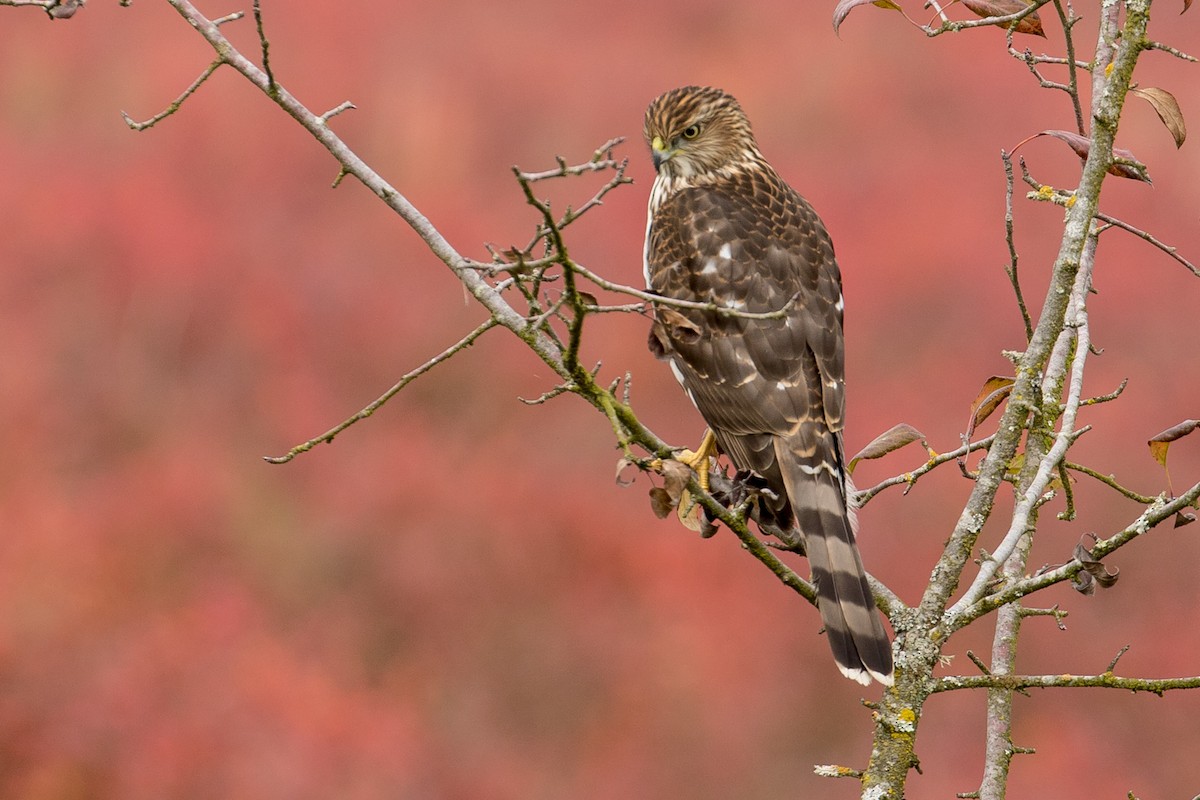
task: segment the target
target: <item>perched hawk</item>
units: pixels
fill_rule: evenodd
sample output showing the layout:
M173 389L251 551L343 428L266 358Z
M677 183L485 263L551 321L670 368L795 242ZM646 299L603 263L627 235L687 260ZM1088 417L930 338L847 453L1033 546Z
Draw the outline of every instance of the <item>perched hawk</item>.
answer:
M643 128L657 174L650 196L645 253L646 280L651 290L667 298L702 302L753 314L788 309L781 317L756 319L659 303L650 338L651 349L664 358L709 426L718 445L738 469L756 472L771 491L763 499L789 539L804 546L817 589L819 608L837 665L846 676L867 685L872 678L891 685L893 667L889 640L874 605L856 542L842 437L844 408L843 309L840 275L829 235L811 205L781 179L760 153L747 118L734 97L714 88L686 87L667 92L649 104Z

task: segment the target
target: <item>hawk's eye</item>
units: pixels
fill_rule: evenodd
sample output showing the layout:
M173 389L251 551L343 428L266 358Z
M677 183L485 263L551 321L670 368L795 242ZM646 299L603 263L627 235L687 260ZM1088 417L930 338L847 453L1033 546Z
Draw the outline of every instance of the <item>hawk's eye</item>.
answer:
M696 124L691 124L682 131L682 135L685 139L690 140L694 139L700 134L700 126Z

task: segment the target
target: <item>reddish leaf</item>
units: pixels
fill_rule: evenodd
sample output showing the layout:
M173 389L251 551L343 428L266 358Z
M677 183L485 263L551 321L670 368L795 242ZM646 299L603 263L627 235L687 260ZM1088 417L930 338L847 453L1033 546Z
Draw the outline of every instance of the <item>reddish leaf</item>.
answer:
M1182 112L1176 99L1170 92L1159 88L1152 87L1148 88L1135 88L1130 91L1148 101L1172 136L1177 148L1181 147L1186 138L1186 127Z
M1130 163L1112 163L1107 171L1115 176L1137 180L1148 183L1152 183L1144 165L1140 163L1131 151L1114 148L1113 153L1114 157ZM1060 130L1046 130L1029 138L1046 135L1051 136L1067 143L1081 159L1086 159L1090 151L1091 142L1088 138L1077 133Z
M881 8L889 9L903 12L900 6L890 0L839 0L834 12L833 21L833 27L836 35L838 33L841 24L852 10L857 7L862 5L871 4Z
M961 0L962 4L973 13L982 18L999 17L1006 17L1024 10L1030 4L1022 0ZM1024 17L1017 23L1014 30L1019 33L1023 33L1045 37L1041 21L1036 9ZM995 23L1006 28L1012 23Z
M971 422L969 428L968 435L973 432L975 428L989 417L1010 394L1015 383L1015 378L1000 376L993 376L988 378L975 399L971 405Z
M929 450L924 434L908 424L901 423L879 435L854 456L850 459L847 469L852 473L858 461L864 459L877 459L914 441L921 441L926 450Z

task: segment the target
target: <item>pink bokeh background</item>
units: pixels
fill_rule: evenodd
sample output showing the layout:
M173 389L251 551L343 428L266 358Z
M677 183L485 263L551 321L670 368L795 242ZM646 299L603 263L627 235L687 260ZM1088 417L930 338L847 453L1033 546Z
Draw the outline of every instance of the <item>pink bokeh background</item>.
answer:
M517 401L551 388L554 376L501 331L404 390L376 416L284 467L262 462L345 418L483 319L450 274L382 204L352 180L331 191L336 165L299 127L230 70L222 69L172 118L142 134L127 130L119 111L144 119L168 104L212 59L205 43L163 2L94 0L72 20L52 23L36 10L0 8L0 715L0 796L23 798L856 798L859 785L814 777L813 764L865 765L872 727L861 689L834 671L814 613L722 534L707 542L650 512L647 478L624 490L612 482L617 455L606 420L572 397L531 408ZM956 447L976 391L1024 342L1004 267L1002 150L1039 130L1073 127L1065 96L1039 89L992 29L928 40L894 13L864 6L833 36L830 3L524 3L264 3L276 77L315 111L354 101L332 127L468 255L528 239L535 220L508 171L580 160L618 134L634 180L572 229L572 255L613 280L638 284L650 167L640 140L641 110L660 90L687 83L716 83L741 98L774 165L816 205L834 236L846 281L850 451L899 421L916 426L942 451ZM1200 416L1200 280L1132 235L1105 233L1096 274L1087 393L1102 394L1131 379L1120 401L1084 411L1088 432L1071 456L1148 494L1167 488L1145 440L1182 419ZM1014 764L1011 797L1189 797L1200 791L1200 692L1150 696L1062 689L1015 698L1016 744L1039 749ZM1100 672L1125 643L1124 675L1200 674L1200 525L1156 532L1109 560L1122 580L1090 599L1058 586L1037 599L1071 611L1065 633L1043 618L1027 622L1018 664L1023 672ZM1200 143L1177 150L1147 104L1131 98L1118 142L1148 163L1155 186L1110 179L1101 206L1200 260ZM885 492L862 512L862 547L869 569L914 603L971 486L950 466L928 476L910 493ZM606 378L632 371L636 408L663 437L684 445L703 427L666 370L645 351L646 321L613 314L588 321L587 358L603 358ZM984 696L961 693L933 697L921 725L909 797L949 797L979 785ZM1082 534L1124 528L1139 508L1085 478L1077 486L1078 520L1058 523L1049 505L1033 565L1064 560ZM1038 305L1057 246L1061 210L1018 200L1016 237L1027 295ZM1197 67L1151 52L1138 68L1141 84L1173 90L1190 121L1200 120ZM1021 149L1039 181L1070 188L1079 164L1063 144L1044 137ZM1196 15L1157 3L1153 36L1200 53ZM948 672L973 672L964 652L988 653L990 634L983 621L950 640ZM1200 480L1200 441L1182 440L1170 452L1176 490ZM915 448L858 468L860 486L916 466L924 459ZM1081 48L1090 53L1096 7L1079 2ZM249 19L224 28L249 55L257 48ZM1047 19L1050 41L1020 39L1037 52L1057 47L1058 23ZM558 190L578 203L596 186L584 180ZM1004 526L999 513L980 544L990 548ZM239 6L202 4L215 17Z

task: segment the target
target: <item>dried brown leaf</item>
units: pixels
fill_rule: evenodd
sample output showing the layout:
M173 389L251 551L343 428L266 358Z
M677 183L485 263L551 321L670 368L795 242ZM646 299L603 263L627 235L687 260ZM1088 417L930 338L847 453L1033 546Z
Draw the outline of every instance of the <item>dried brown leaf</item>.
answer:
M1167 456L1170 443L1191 433L1200 428L1200 420L1194 419L1188 419L1152 437L1148 442L1151 452L1156 461L1165 469L1167 465Z
M631 485L635 482L637 474L636 470L632 473L633 477L625 478L624 473L629 467L634 466L634 462L628 457L623 457L617 461L615 476L615 481L617 485L623 488Z
M1184 0L1183 5L1183 9L1180 13L1182 14L1187 12L1190 7L1192 3L1192 0Z
M1010 394L1015 383L1015 378L1003 376L991 376L985 382L971 406L971 422L968 436L979 425L991 415Z
M60 0L55 5L51 6L46 9L48 15L53 19L66 19L72 17L79 8L86 4L86 0Z
M1180 510L1175 516L1173 528L1178 528L1192 523L1196 521L1196 514L1190 511Z
M1094 557L1092 552L1081 541L1074 550L1073 557L1083 565L1083 569L1072 580L1073 587L1082 594L1089 595L1094 594L1096 587L1109 588L1117 582L1119 575L1119 570L1110 570Z
M1028 7L1029 3L1022 0L961 0L962 4L973 13L982 18L1009 16L1023 10ZM1023 17L1016 25L1015 32L1046 37L1038 12L1036 10ZM1006 27L1012 23L996 23L1001 26Z
M671 512L677 501L673 501L665 488L661 487L653 487L649 490L652 512L660 519L665 519Z
M589 292L577 290L577 295L584 305L597 306L600 304L599 303L595 295Z
M664 479L664 487L669 493L675 503L679 501L692 474L692 470L688 465L673 459L669 459L663 462L661 472Z
M1172 136L1177 148L1181 147L1186 138L1186 127L1183 115L1176 98L1169 92L1163 89L1154 87L1135 88L1130 91L1148 101Z
M894 10L903 12L900 6L891 0L840 0L835 8L833 19L833 27L836 35L838 34L840 26L851 11L855 8L862 5L871 4L881 8Z
M1146 167L1136 157L1132 152L1124 149L1114 148L1113 156L1122 161L1112 163L1106 171L1116 176L1151 183ZM1073 132L1061 130L1044 130L1030 139L1039 136L1051 136L1068 144L1081 159L1086 159L1090 151L1091 141L1086 137Z
M861 451L851 458L847 468L852 473L858 461L865 459L876 459L915 441L921 441L928 451L925 435L910 425L904 423L900 423L877 437L865 446Z
M671 337L685 344L692 344L699 340L702 334L700 326L675 309L667 307L661 307L656 310L656 316Z
M697 532L702 532L705 517L703 507L698 504L692 496L690 491L684 489L679 501L677 515L681 523L685 528Z

